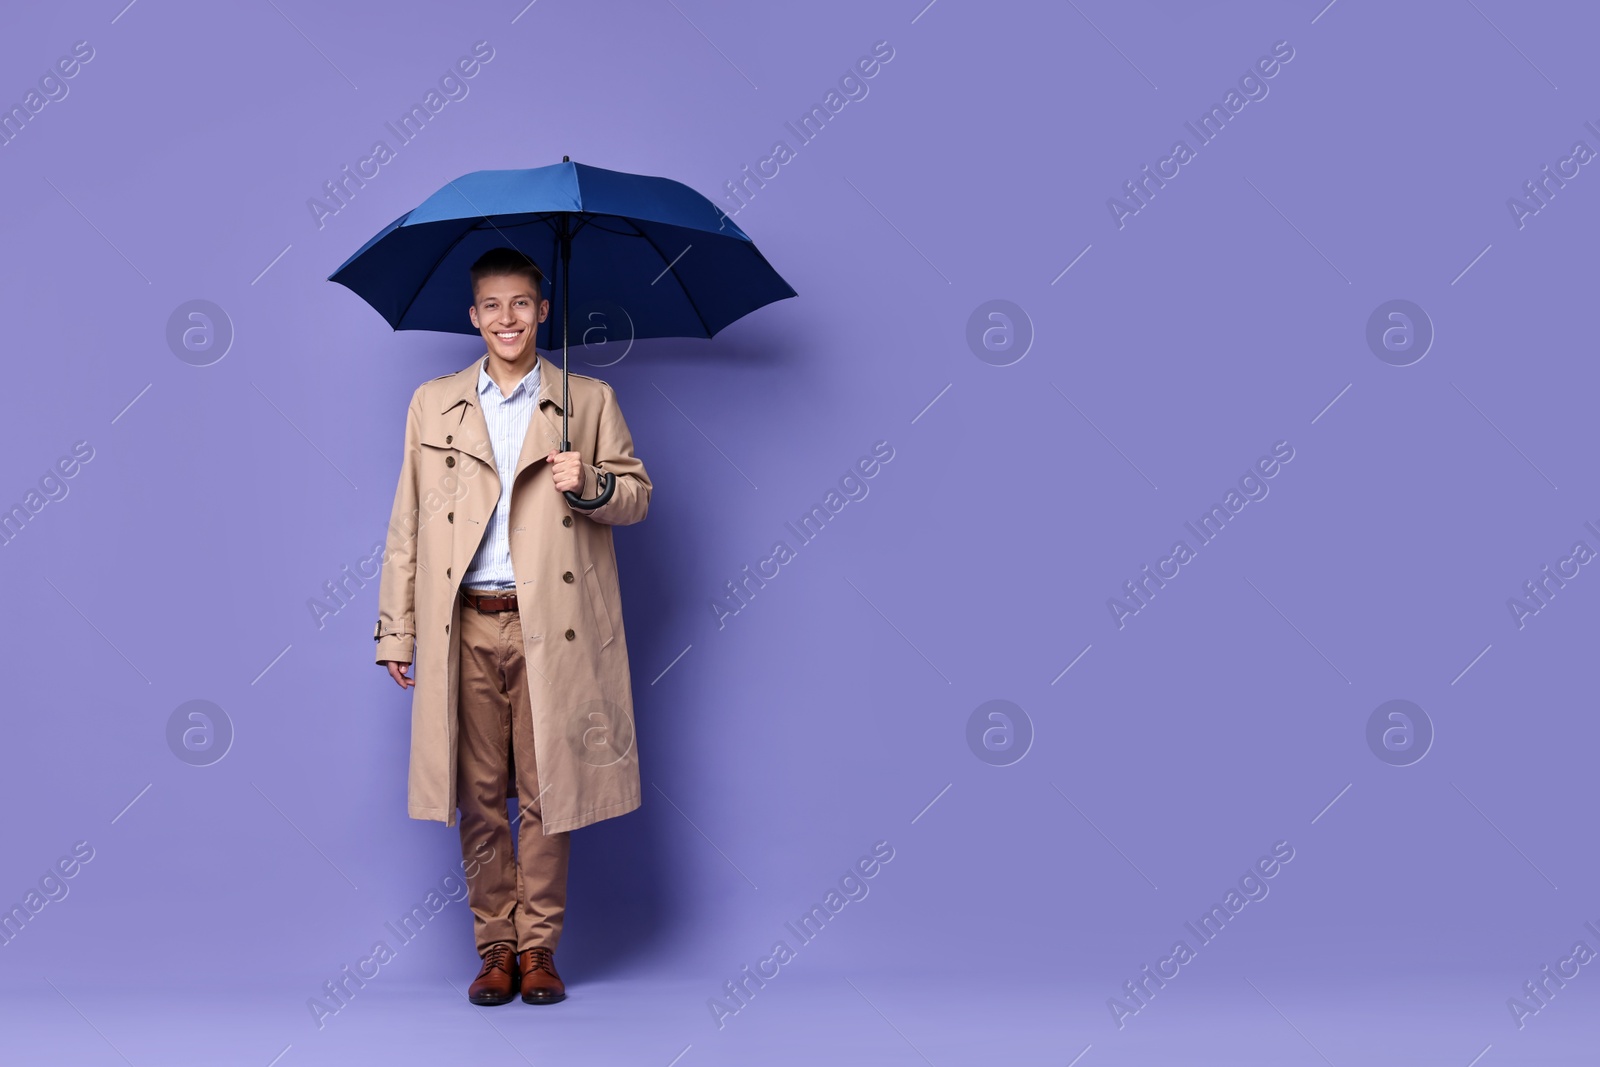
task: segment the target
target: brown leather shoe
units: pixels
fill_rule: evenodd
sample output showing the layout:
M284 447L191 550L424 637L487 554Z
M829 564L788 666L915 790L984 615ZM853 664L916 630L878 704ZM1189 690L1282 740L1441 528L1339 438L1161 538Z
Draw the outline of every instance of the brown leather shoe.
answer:
M521 998L526 1004L551 1004L565 999L565 987L554 966L552 950L546 948L533 948L518 954L517 961L521 974Z
M473 1004L489 1006L504 1004L512 1000L517 986L516 961L513 942L496 942L484 951L482 967L478 975L469 988L468 999Z

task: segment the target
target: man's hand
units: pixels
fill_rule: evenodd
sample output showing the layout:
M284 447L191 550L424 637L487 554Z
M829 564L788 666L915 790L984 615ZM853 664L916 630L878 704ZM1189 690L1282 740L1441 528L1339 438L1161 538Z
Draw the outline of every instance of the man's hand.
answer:
M551 464L551 470L556 490L560 492L579 491L582 484L582 473L580 452L559 452L552 450L545 459Z
M406 667L411 665L401 661L391 661L382 661L387 668L390 675L402 689L410 688L415 685L415 680L404 673Z

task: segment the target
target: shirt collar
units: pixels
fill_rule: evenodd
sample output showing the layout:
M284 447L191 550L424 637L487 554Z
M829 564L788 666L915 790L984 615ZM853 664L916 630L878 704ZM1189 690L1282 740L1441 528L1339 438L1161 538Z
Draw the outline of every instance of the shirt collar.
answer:
M491 387L498 392L498 386L487 372L487 366L490 356L486 353L479 363L477 391L480 396L488 396ZM536 389L539 375L539 362L537 356L532 368L517 384L512 390L511 395L503 398L508 400L520 390L526 388L530 393Z

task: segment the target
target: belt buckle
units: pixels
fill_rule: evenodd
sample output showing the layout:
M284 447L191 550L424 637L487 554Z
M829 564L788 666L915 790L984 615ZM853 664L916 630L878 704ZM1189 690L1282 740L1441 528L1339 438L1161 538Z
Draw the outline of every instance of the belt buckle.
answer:
M488 600L514 600L516 594L514 590L479 595L474 600L474 594L463 588L462 593L470 606L483 613L501 613L505 611L515 610L515 602L507 607L492 609L487 609L482 606L482 602Z

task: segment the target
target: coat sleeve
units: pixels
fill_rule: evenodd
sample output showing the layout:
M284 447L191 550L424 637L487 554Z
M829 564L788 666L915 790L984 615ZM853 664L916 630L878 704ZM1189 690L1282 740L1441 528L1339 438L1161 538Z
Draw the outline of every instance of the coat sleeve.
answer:
M377 644L375 660L379 663L389 660L412 663L415 628L415 583L417 534L419 526L418 462L421 389L413 395L407 414L402 465L392 508L383 557L378 600L379 616L375 630Z
M592 499L599 493L599 470L609 471L616 477L616 486L610 501L602 507L588 511L574 509L577 514L606 525L629 525L643 520L647 513L652 484L643 464L634 454L632 438L623 416L614 390L608 383L600 382L602 406L598 424L595 464L584 464L581 496Z

